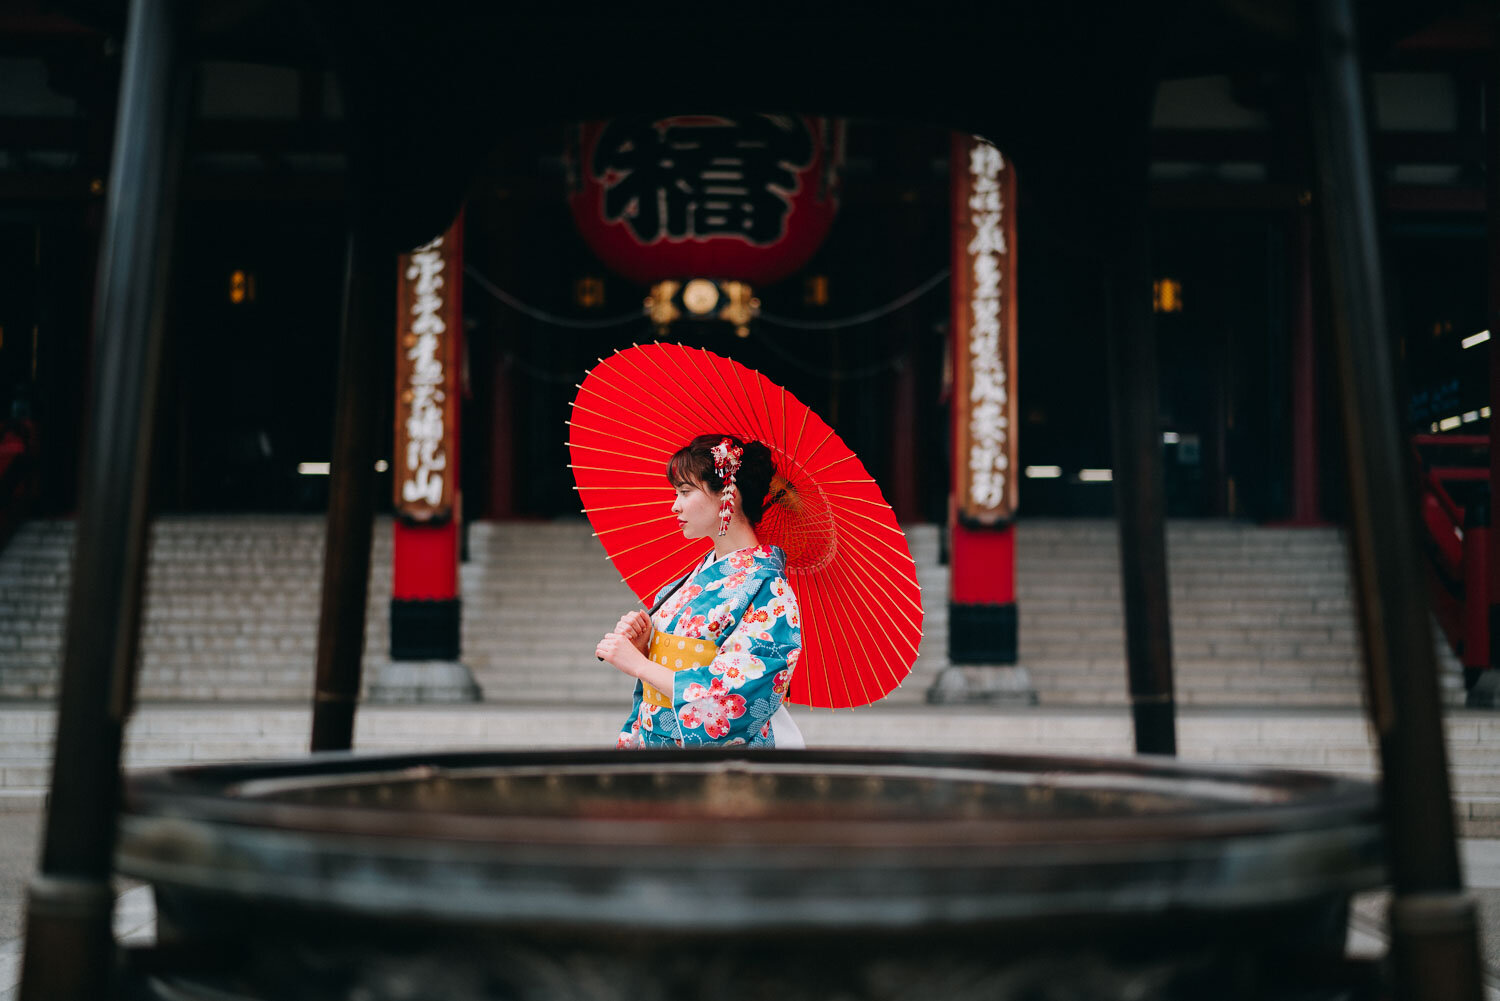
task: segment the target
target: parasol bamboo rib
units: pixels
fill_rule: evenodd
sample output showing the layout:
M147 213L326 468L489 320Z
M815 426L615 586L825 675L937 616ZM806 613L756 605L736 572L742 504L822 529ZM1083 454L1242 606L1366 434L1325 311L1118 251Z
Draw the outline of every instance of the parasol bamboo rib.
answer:
M857 579L851 581L849 588L846 592L843 579L837 575L829 575L829 581L846 607L853 608L857 605L865 611L867 624L878 621L878 612L855 587L858 583ZM880 662L890 677L894 687L900 687L902 675L892 667L888 656L889 648L883 643L871 644L877 652ZM872 702L864 685L862 676L857 675L865 700L865 704ZM850 600L850 593L855 596Z
M760 396L763 412L766 416L768 429L772 432L768 437L773 438L779 437L775 432L772 419L772 413L769 402L766 398L765 387L767 380L756 371L756 384Z
M799 454L804 454L808 456L809 460L818 455L827 444L831 440L835 438L836 434L833 428L825 424L828 433L820 440L816 446L804 453L799 450ZM810 475L817 471L808 471Z
M857 456L851 452L815 469L809 471L809 475L814 476L841 463L853 460L857 460Z
M826 631L826 625L818 628L811 611L820 603L816 602L809 602L807 619L810 625L814 625L813 636L820 637L828 635ZM840 672L840 681L845 693L845 704L852 704L853 700L846 680ZM834 700L831 685L827 680L829 672L824 671L825 688L828 694L827 702L831 704ZM820 609L818 619L826 618L826 609ZM810 588L813 583L809 580ZM814 591L819 590L813 586Z
M916 637L905 636L899 642L893 642L882 647L891 654L886 663L894 684L887 692L903 686L920 654L920 635ZM867 585L861 583L857 585L866 593L870 593Z
M843 527L861 536L867 541L876 541L876 537L869 530L852 521L844 523ZM893 571L899 575L905 576L903 570L895 564L890 562L883 553L877 553L877 557ZM840 511L840 513L858 519L858 513L850 511ZM915 563L913 559L912 564L914 569Z
M895 607L893 603L882 604L881 599L866 582L865 576L873 574L860 574L862 569L867 570L867 565L861 560L851 559L847 563L859 566L849 565L837 567L838 573L830 575L842 584L847 582L847 587L865 599L862 603L872 620L881 618L881 607L890 607L884 615L898 614L915 633L915 636L905 635L897 638L901 641L910 644L910 651L915 656L923 633L918 624L913 622L903 610ZM893 671L893 675L898 685L906 671ZM908 663L906 670L911 669Z
M836 674L844 690L845 700L851 709L855 705L870 705L870 692L864 684L864 678L858 676L863 672L855 672L855 682L859 690L859 697L857 702L849 683L849 671L845 670L843 660L850 652L841 648L832 652L832 656L824 661L823 674ZM836 597L828 579L819 579L819 590L827 600Z
M853 564L848 568L862 571L872 578L878 578L892 584L899 583L905 576L898 573L895 578L881 568L871 563L862 555L846 550L841 553L848 564ZM899 589L893 589L890 593L893 599L899 597L915 609L919 617L923 614L920 603L913 601L912 597ZM920 624L913 622L903 609L893 609L900 613L911 627L921 634ZM920 586L913 584L917 588L920 593Z
M659 410L673 402L681 402L681 394L666 394L650 392L651 378L628 360L604 366L593 377L606 389L612 391L613 395L607 395L598 388L591 386L590 390L602 398L619 404L631 414L649 422L659 416ZM630 373L622 370L627 364L637 375L633 381ZM611 362L621 358L617 351Z
M802 408L802 419L799 429L797 439L789 454L796 455L800 455L802 438L805 433L809 416L811 412L810 408L798 401L796 401Z
M778 386L780 394L781 431L779 437L784 443L787 429L787 413L786 402L788 394L784 387ZM784 469L782 474L790 476L790 469Z
M674 400L679 404L690 404L682 410L694 413L707 425L715 419L715 415L710 412L692 396L680 393L674 395ZM672 373L668 372L657 357L658 351L645 351L638 353L642 360L654 366L661 377L669 382L674 378ZM627 365L647 379L651 378L635 360L635 356L619 355L623 364ZM675 378L680 383L691 383L690 375L678 367Z
M656 466L658 459L654 456L646 456L598 446L587 445L575 442L570 442L568 447L610 455L618 456L624 459L630 459ZM666 463L662 463L663 468Z
M841 603L841 607L852 608L854 604L841 586L841 582L835 574L827 574L824 581L831 590L835 592ZM862 698L862 704L868 705L873 701L863 680L862 672L855 672ZM868 615L867 621L874 621L874 611L861 601L860 605ZM889 672L889 665L885 663L885 650L877 643L882 662ZM850 655L850 651L841 650L840 654L844 656ZM849 673L840 669L839 673L841 677L845 676Z
M625 475L663 478L660 472L653 470L613 469L605 467L591 466L568 463L568 468L597 472L606 472L618 475ZM656 489L665 489L665 487L653 488ZM620 489L612 487L609 489Z
M809 599L806 610L801 612L804 625L802 655L798 665L803 681L801 687L806 691L805 704L813 706L820 702L827 704L832 702L832 690L827 686L825 677L820 677L819 661L820 657L817 647L817 630L813 616L813 602ZM792 580L794 592L811 596L814 590L806 578ZM826 697L819 699L814 684L819 681L825 682Z
M769 414L763 409L758 411L741 374L743 367L734 365L729 371L734 378L739 390L738 397L744 400L746 408L755 415L762 434L761 441L768 444L774 436L773 431L769 424ZM748 370L753 382L758 386L764 382L764 378L756 371Z
M739 374L743 366L738 366L726 359L719 359L714 365L717 377L723 385L735 408L742 416L749 437L770 447L771 436L760 414L756 412L753 400L749 398Z
M632 429L632 425L611 416L602 413L589 407L584 406L575 400L570 404L574 409L579 410L599 418ZM656 438L665 444L672 445L670 441L663 436L654 434L645 430L644 433Z
M647 541L618 551L607 556L607 558L616 559L642 548L669 539L672 535L676 534L676 530L669 530L661 535Z
M863 556L857 556L851 552L843 550L845 557L852 560L858 559L861 566L870 571L872 576L879 576L888 581L898 581L906 576L877 553L877 558L886 564L887 568L895 574L894 578L879 571L879 568L864 561ZM915 601L908 595L898 590L892 593L899 597L914 608L920 618L922 609L919 601ZM916 623L907 618L908 624L920 631L920 626Z
M626 435L596 427L592 427L575 423L571 420L566 420L565 424L571 427L578 428L587 433L601 436L630 443L634 445L645 445L650 448L649 444L640 440L641 435ZM614 421L624 427L630 428L625 422ZM570 438L569 444L571 448L574 444ZM659 455L661 450L657 449Z
M666 497L671 495L671 489L669 485L662 483L655 486L619 486L611 485L607 487L596 485L585 486L576 484L572 488L577 492L599 490L611 493L622 491L650 491ZM596 467L574 467L569 463L569 468L598 468Z
M620 510L660 506L663 502L656 501L645 501L627 504L604 505L587 508L584 513Z
M624 525L617 525L595 531L592 536L601 538L606 535L638 528L649 525L663 523L662 516L654 516L644 520L630 524Z
M678 555L692 543L689 542L672 550L665 555L652 562L647 564L631 573L629 577L637 577L654 567L669 560ZM697 558L701 559L703 552L700 552Z
M647 392L645 387L637 385L621 385L609 377L616 377L629 383L628 373L621 372L615 367L597 373L594 377L607 389L613 391L613 396L606 396L597 388L591 386L590 391L618 405L628 414L637 419L638 425L625 424L635 430L640 426L651 427L659 422L662 410L671 410L674 404L682 403L680 395L654 394ZM673 452L682 443L671 444Z
M737 436L742 439L755 437L756 423L747 413L740 393L735 393L728 383L715 360L716 356L699 347L710 376L716 382L727 399L729 405L736 413L743 423L744 433Z
M872 608L867 602L865 606L870 615L872 621L876 619L879 600L868 588L862 579L856 575L851 575L850 580L850 587L859 591L871 602L876 606ZM917 630L917 637L913 638L909 636L901 637L909 644L913 659L917 655L922 634L920 629L907 618L907 624ZM906 672L891 672L895 681L899 687L904 676L911 669L908 663ZM881 644L878 648L884 651L887 647Z
M845 508L842 504L829 504L830 508L838 510L840 514L866 522L881 530L891 534L893 538L899 538L905 541L907 537L898 527L893 527L863 513ZM824 495L828 496L835 496L841 499L857 499L855 498L847 498L842 495Z
M712 386L726 412L713 415L711 419L718 422L704 429L704 434L726 432L744 440L754 439L750 431L753 426L745 417L743 410L724 384L712 362L713 356L704 350L705 363L701 378ZM667 350L663 354L668 363L682 371L685 362L681 356L691 350L677 344L678 351Z
M587 486L580 486L574 483L573 489L581 494L585 492L600 491L609 494L618 494L623 491L630 491L632 495L644 492L656 495L662 499L657 503L666 504L673 502L666 499L672 497L672 488L663 483L653 486L600 486L596 484Z
M849 565L843 568L845 572L861 572L873 578L878 577L890 583L894 583L889 576L881 573L879 569L870 565L863 557L847 554L846 558ZM893 600L891 604L891 614L900 616L917 635L917 639L911 639L914 651L919 638L923 635L919 622L914 622L908 613ZM910 597L899 591L892 590L891 594L893 598L898 595L910 602ZM917 607L920 616L920 606Z
M679 405L679 412L696 416L700 429L699 434L713 433L710 429L719 429L723 422L722 417L710 411L695 398L682 394L675 394L673 402ZM654 366L664 379L670 381L674 379L680 383L690 383L691 377L670 354L664 351L642 352L643 361ZM656 355L665 354L667 359L678 372L668 372L666 366ZM633 359L626 359L626 363L642 373L641 367L636 365ZM643 378L650 378L649 374L643 372ZM680 406L685 403L693 404L691 407ZM679 446L687 444L680 441Z

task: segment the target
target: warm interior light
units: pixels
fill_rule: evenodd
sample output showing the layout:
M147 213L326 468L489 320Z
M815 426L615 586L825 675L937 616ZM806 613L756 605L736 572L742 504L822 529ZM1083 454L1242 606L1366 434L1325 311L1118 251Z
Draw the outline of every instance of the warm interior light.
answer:
M814 275L807 278L804 283L804 305L823 306L828 305L829 297L829 281L827 275Z
M242 270L237 269L231 272L230 278L229 301L236 306L255 300L255 287L254 276Z
M1153 282L1153 311L1159 313L1174 313L1181 312L1183 307L1181 282L1173 279L1161 279Z
M597 308L605 303L605 286L601 279L591 276L587 276L575 280L574 289L575 302L581 307L587 309Z
M694 315L705 315L713 311L719 304L719 290L713 282L705 279L694 279L687 283L683 290L682 301L685 308Z
M1456 416L1452 416L1443 419L1438 422L1438 429L1441 431L1451 430L1460 426L1462 422L1460 417Z
M300 475L307 475L311 476L322 475L329 475L330 471L331 463L327 462L303 462L298 464L297 471Z
M1486 329L1463 339L1461 342L1462 348L1467 349L1490 340L1490 331Z
M1061 467L1053 465L1034 465L1025 467L1024 474L1027 478L1036 479L1047 479L1060 478L1062 474Z
M376 461L374 469L378 472L385 472L389 469L389 465L388 461L384 459L381 459Z
M1490 406L1480 407L1479 414L1481 418L1489 418L1491 415L1491 410Z
M1112 481L1112 470L1108 469L1080 469L1078 475L1079 482L1107 482Z

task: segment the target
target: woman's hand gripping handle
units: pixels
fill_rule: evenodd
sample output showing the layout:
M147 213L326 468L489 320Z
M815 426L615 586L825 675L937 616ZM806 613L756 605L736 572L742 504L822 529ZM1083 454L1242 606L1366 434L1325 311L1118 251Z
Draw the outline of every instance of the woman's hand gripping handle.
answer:
M652 630L650 618L643 611L633 610L623 615L606 639L610 636L621 638L633 646L644 656L647 652ZM600 660L609 660L599 649L596 654ZM601 642L601 648L605 645Z

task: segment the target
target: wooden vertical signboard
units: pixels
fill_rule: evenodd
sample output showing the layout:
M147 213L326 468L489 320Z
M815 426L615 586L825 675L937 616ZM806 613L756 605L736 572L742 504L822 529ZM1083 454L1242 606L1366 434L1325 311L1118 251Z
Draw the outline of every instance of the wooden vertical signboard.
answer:
M952 139L953 324L955 489L959 519L970 525L994 526L1008 522L1017 508L1016 387L1016 336L1014 172L999 150L980 138L957 134Z
M460 655L461 603L458 594L459 520L459 423L461 344L462 215L443 235L399 258L398 275L396 419L392 463L395 512L390 658L394 661L457 661Z
M976 137L956 133L951 140L950 167L952 254L950 349L953 376L952 533L949 657L953 664L1014 664L1016 659L1018 623L1015 594L1013 518L1018 504L1018 468L1016 396L1016 276L1015 177L1008 161L994 146Z
M435 523L451 518L457 490L456 450L458 414L457 341L461 328L460 290L462 218L440 237L400 257L398 296L397 401L394 458L394 500L397 514L409 523Z

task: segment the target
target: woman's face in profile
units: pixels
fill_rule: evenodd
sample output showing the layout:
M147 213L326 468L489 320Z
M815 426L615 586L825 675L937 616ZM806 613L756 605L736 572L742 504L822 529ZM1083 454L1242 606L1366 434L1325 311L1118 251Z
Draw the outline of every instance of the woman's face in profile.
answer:
M717 534L719 511L719 495L697 480L688 479L676 486L676 498L671 508L685 539L709 538Z

